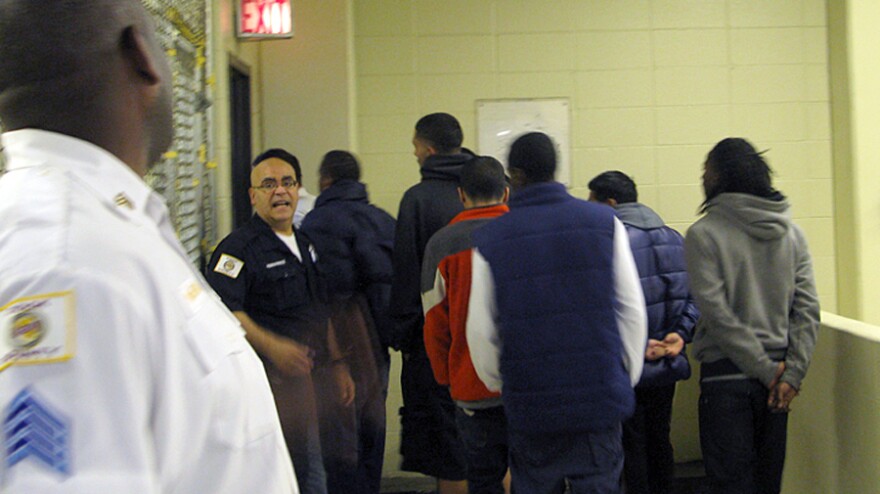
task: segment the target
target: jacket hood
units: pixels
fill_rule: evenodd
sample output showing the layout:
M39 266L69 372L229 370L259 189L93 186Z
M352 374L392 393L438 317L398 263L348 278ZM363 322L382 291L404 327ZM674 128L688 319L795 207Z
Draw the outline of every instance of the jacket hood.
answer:
M783 196L779 195L772 198L763 198L749 194L735 193L723 193L712 199L706 206L707 215L718 215L724 217L752 237L763 240L770 240L779 238L786 234L791 226L791 219L789 205Z
M433 155L428 157L423 164L420 169L422 179L433 179L458 181L460 176L461 167L466 162L473 159L473 155L462 152L458 154L444 155Z
M619 204L615 207L615 211L618 217L623 223L643 230L663 227L664 223L660 216L649 207L639 202Z
M347 201L368 202L368 197L366 186L362 183L354 180L344 179L334 183L320 193L315 202L315 207L319 207L329 202L338 201Z

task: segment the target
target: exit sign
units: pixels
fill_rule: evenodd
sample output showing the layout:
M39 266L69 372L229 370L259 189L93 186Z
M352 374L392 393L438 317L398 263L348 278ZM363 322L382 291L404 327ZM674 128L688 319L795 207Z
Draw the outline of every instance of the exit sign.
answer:
M292 0L238 0L238 24L237 33L240 38L258 39L263 38L291 38L293 34Z

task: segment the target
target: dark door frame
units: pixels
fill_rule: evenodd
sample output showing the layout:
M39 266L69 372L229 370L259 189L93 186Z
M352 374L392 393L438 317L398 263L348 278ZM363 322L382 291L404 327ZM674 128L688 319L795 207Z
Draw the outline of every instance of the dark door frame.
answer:
M250 181L250 168L252 156L251 141L252 137L251 120L250 69L246 64L230 55L229 70L230 98L231 172L230 178L231 182L233 219L233 229L245 224L251 218L252 212L248 190Z

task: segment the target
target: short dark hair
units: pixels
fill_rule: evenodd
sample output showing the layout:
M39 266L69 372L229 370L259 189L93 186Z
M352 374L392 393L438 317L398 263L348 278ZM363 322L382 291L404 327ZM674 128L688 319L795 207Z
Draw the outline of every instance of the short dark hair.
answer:
M763 157L763 152L759 152L746 140L742 138L725 138L716 144L707 156L705 166L714 173L715 179L711 186L706 192L706 199L703 205L721 193L744 193L766 198L779 194L772 186L771 177L772 171L768 164Z
M472 201L499 201L503 198L507 184L503 166L498 160L490 156L480 156L466 162L461 169L459 184L462 190Z
M557 157L554 143L548 135L540 132L531 132L518 137L511 146L508 159L508 168L513 169L520 169L524 174L527 182L546 182L554 180L557 164Z
M134 22L148 41L153 39L153 27L140 1L122 2L117 0L13 1L3 1L0 10L0 114L6 131L32 127L81 136L84 131L91 135L94 120L107 100L107 93L113 89L109 75L112 65L103 61L109 58L108 53L119 48L127 22Z
M620 171L605 171L594 178L589 182L588 187L598 201L606 202L610 199L614 199L619 204L630 203L637 202L638 198L636 186L635 182L627 175Z
M302 174L299 160L291 153L281 148L270 148L257 156L252 163L252 168L256 167L257 165L266 160L272 158L276 158L286 162L292 166L295 172L295 177L298 183L302 185Z
M356 181L360 180L361 172L360 166L356 158L352 153L342 150L332 150L323 156L319 169L319 174L322 178L326 177L335 182L341 180L348 179Z
M463 141L463 133L460 125L457 119L452 115L445 113L432 113L421 118L417 123L415 127L417 137L431 146L440 154L451 154L459 151Z

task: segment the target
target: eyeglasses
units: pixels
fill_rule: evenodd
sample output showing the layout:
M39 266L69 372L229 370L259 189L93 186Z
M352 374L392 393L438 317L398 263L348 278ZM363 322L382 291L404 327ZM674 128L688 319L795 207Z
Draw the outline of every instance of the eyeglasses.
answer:
M253 185L252 187L255 189L261 190L265 192L271 192L275 190L279 185L285 189L289 191L291 189L296 187L298 183L295 179L291 178L283 178L280 184L274 179L267 179L262 181L260 185Z

